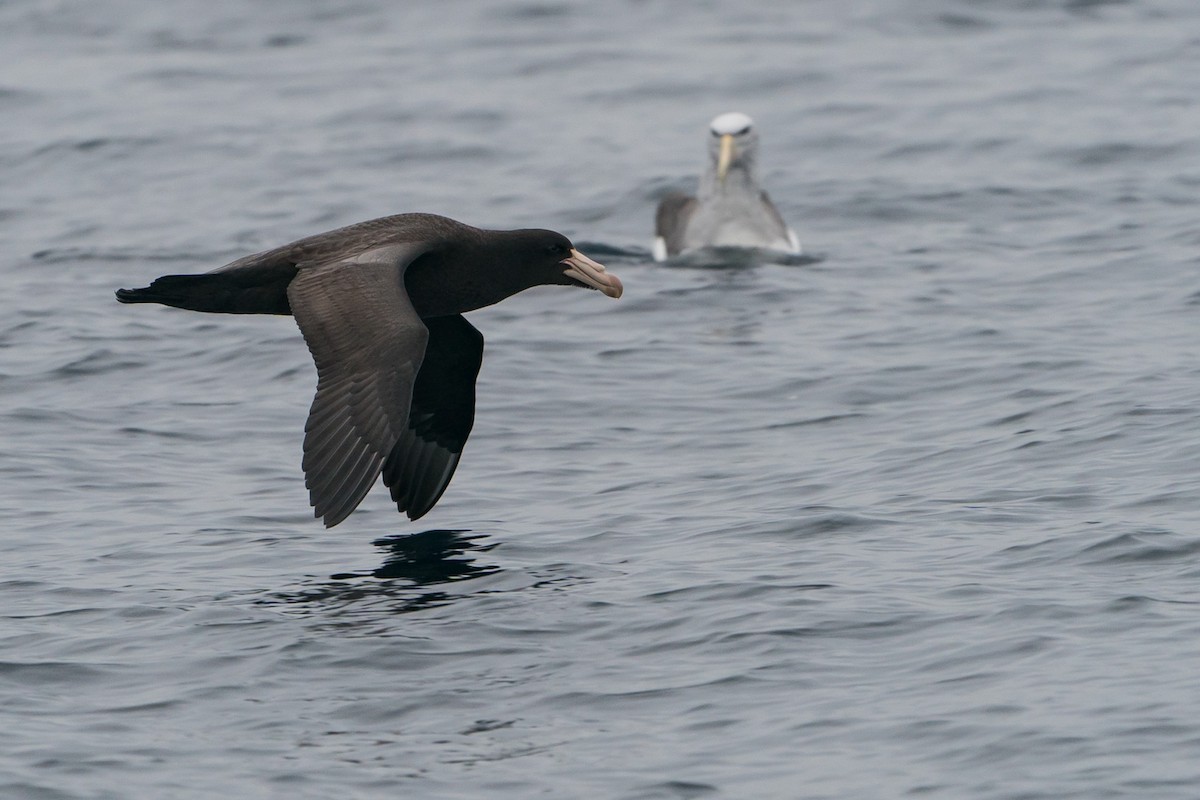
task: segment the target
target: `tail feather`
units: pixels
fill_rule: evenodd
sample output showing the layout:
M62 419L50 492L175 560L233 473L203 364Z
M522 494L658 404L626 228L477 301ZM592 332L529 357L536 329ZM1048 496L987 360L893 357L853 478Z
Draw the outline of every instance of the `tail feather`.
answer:
M123 303L155 303L202 312L227 313L291 314L286 292L287 286L295 275L296 267L289 265L284 269L213 272L191 275L167 275L154 280L149 286L139 289L117 289L116 299Z

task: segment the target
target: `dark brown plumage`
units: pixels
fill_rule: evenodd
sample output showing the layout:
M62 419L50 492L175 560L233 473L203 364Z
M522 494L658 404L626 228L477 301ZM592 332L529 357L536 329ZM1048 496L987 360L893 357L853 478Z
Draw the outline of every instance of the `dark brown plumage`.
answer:
M452 477L473 424L476 379L481 363L484 337L460 315L494 303L532 286L548 284L585 286L618 298L624 290L619 280L575 249L563 235L547 230L485 231L433 214L403 214L355 224L246 257L206 274L162 276L143 289L116 291L122 303L156 303L193 310L220 313L293 314L317 365L318 387L305 428L303 466L314 512L331 528L356 509L380 474L399 510L415 520L434 507Z

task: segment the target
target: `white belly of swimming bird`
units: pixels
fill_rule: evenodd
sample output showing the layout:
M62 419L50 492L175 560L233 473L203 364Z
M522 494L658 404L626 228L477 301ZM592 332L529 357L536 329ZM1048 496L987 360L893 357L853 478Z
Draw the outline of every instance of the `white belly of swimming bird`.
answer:
M710 246L747 247L765 248L790 252L798 252L798 243L794 241L794 237L786 238L764 230L759 226L745 223L741 221L731 221L717 226L710 236Z

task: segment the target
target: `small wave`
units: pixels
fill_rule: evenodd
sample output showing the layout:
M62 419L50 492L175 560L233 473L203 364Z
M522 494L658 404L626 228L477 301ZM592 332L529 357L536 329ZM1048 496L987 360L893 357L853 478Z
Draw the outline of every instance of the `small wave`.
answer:
M106 670L77 663L58 661L28 662L0 661L0 674L7 682L40 687L51 685L74 686L91 683L105 675Z
M1133 163L1140 166L1148 162L1167 159L1184 152L1186 147L1182 144L1158 145L1141 143L1121 142L1109 142L1056 150L1049 152L1050 157L1076 167L1093 167L1127 163Z
M98 261L112 263L145 262L160 263L183 262L195 262L198 258L205 259L210 257L202 255L198 256L195 252L183 252L176 250L138 250L94 248L88 247L52 247L33 252L30 257L35 261L48 264ZM223 255L213 256L210 260L222 259Z
M127 369L143 366L142 362L131 359L124 355L116 353L106 348L100 348L60 366L53 370L50 375L57 378L68 378L100 374L111 372L117 372Z
M1084 548L1082 554L1092 557L1093 563L1112 564L1170 561L1180 560L1190 562L1195 556L1200 555L1200 537L1184 537L1169 530L1158 528L1145 528L1136 531L1121 533Z
M146 148L161 144L166 141L164 137L148 136L113 136L109 137L93 137L77 139L66 139L48 143L34 150L31 154L32 159L65 154L84 153L101 153L107 158L130 158L141 154Z
M630 800L689 800L717 794L721 791L718 786L707 783L700 783L688 781L671 780L631 789Z

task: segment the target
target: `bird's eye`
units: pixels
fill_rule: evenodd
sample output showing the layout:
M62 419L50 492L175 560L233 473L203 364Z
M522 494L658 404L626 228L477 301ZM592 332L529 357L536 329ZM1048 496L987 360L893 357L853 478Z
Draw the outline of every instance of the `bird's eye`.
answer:
M548 245L546 249L547 253L553 256L565 256L569 250L565 246L560 243L555 243Z

